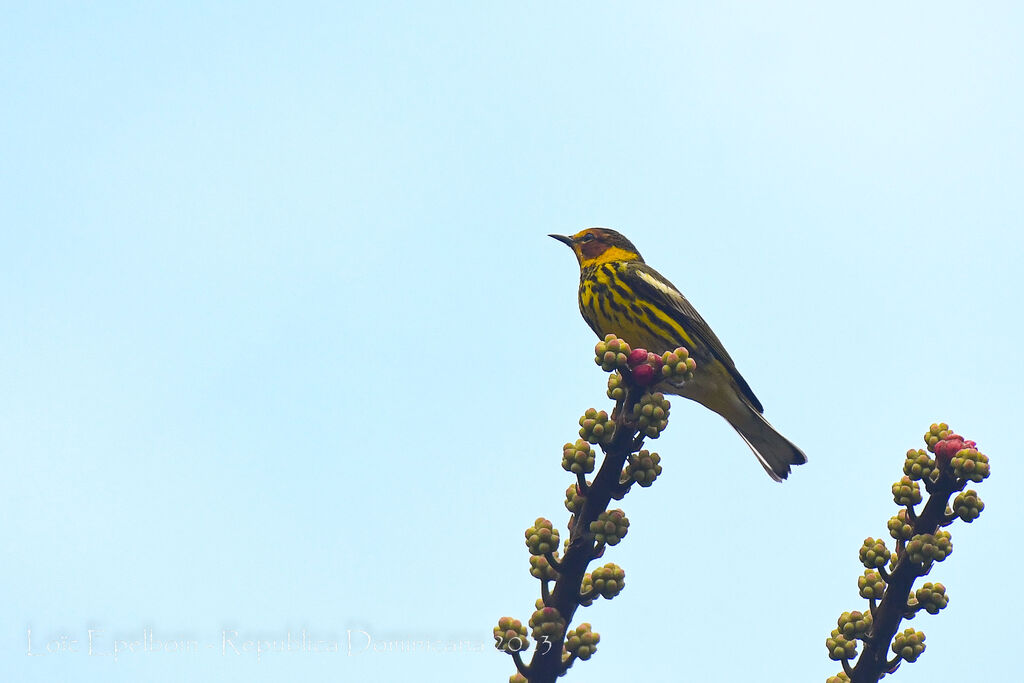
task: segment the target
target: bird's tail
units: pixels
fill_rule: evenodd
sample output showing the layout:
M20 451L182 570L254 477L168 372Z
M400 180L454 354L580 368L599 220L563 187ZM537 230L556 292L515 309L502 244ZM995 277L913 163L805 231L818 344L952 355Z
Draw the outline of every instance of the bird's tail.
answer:
M799 465L807 462L806 456L798 447L783 436L758 412L752 406L745 406L745 410L732 412L725 416L727 420L740 435L758 458L759 462L774 480L781 481L787 478L793 465Z

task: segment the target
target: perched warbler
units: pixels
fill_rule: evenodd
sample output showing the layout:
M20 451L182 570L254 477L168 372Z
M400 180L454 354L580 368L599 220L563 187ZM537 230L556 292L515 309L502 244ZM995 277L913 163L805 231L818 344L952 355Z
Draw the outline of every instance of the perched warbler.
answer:
M631 242L618 232L603 228L588 228L572 236L550 235L573 249L580 265L579 306L584 319L600 338L613 333L634 348L643 348L659 354L684 346L696 362L693 378L685 382L667 380L658 385L659 390L695 400L723 417L741 436L773 479L779 482L788 476L791 466L806 463L806 457L802 451L773 428L762 416L763 408L718 338L685 297L664 277L648 265Z

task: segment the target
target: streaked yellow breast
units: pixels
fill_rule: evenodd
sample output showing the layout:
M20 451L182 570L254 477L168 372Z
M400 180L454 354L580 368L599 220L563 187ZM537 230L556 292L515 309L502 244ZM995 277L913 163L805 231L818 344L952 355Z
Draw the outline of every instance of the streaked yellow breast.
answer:
M670 313L660 310L655 303L638 298L633 290L619 274L623 264L609 263L586 269L582 272L579 293L579 302L582 315L598 336L602 337L610 333L625 339L633 348L644 348L661 354L682 345L694 351L693 339L682 326Z

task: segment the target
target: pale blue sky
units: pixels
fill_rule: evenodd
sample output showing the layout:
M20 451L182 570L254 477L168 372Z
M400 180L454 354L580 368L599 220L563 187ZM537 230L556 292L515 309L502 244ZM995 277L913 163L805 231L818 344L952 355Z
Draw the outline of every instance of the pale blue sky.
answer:
M621 502L632 522L628 538L606 556L628 572L624 594L578 613L603 635L598 653L565 680L620 681L819 681L836 670L823 645L840 612L859 608L857 551L864 536L884 536L903 456L933 420L947 420L993 458L993 479L977 488L988 506L978 523L951 527L956 552L929 577L947 584L949 609L911 623L928 634L928 651L894 681L955 680L980 666L970 653L984 651L987 679L1008 680L1020 670L1012 654L993 650L1018 624L1021 517L1017 444L1021 338L1024 14L1017 3L871 3L852 8L817 3L525 4L392 3L32 4L5 7L0 55L0 308L1 598L0 665L16 681L506 681L512 665L490 647L490 629L502 614L527 620L538 592L521 534L541 514L566 529L560 452L585 407L604 407L604 375L590 361L594 338L575 309L576 261L546 234L603 224L623 231L695 304L719 334L776 425L810 456L783 486L772 483L724 421L693 403L676 399L668 432L654 445L664 458L663 478ZM294 637L339 641L340 653L235 653L223 642ZM155 640L196 640L199 652L99 655L150 628ZM379 641L469 641L460 652L362 653L364 631ZM62 637L78 640L78 652L29 656L28 629L37 654Z

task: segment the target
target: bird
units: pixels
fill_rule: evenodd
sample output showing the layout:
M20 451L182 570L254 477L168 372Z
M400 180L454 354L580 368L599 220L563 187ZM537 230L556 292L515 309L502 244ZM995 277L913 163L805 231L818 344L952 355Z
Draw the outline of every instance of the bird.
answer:
M696 401L723 417L746 442L768 474L776 481L787 479L792 466L807 463L803 451L777 431L763 416L763 407L719 339L692 305L671 282L646 263L632 242L617 231L593 226L572 235L548 235L572 248L580 267L578 302L583 318L600 339L611 333L628 343L631 348L641 348L660 354L684 346L697 364L691 380L659 383L658 389Z

